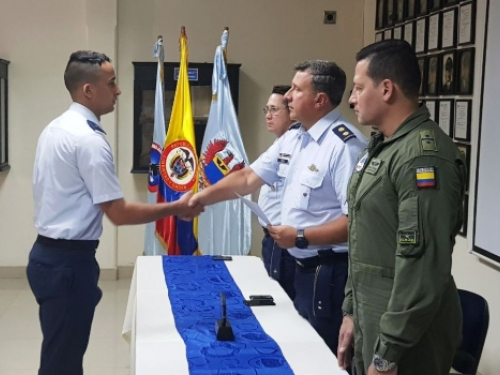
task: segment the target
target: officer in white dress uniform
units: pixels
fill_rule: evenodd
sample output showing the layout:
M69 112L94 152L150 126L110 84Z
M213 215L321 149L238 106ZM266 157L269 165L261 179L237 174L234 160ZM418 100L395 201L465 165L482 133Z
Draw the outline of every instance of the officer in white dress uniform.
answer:
M259 222L263 228L264 234L262 241L262 257L266 271L268 272L269 276L278 281L292 301L295 296L294 287L295 261L289 252L279 246L270 235L265 222L259 218ZM295 123L290 117L288 108L283 96L292 88L288 85L275 85L266 105L263 109L268 129L271 132L276 136L275 142L288 131L293 132L299 128L301 124ZM261 187L258 202L259 206L273 225L281 225L281 213L282 199L285 181L284 178L276 181L271 185L266 184Z
M103 294L98 287L99 267L95 259L95 254L102 231L103 213L116 225L139 224L150 222L171 215L191 218L201 211L201 207L187 208L190 195L178 202L153 205L125 202L116 174L112 152L100 122L100 116L113 111L120 92L110 60L105 54L89 51L78 51L71 55L64 74L65 84L73 100L69 109L45 128L38 141L33 173L33 193L35 208L34 223L39 234L30 253L27 274L31 288L40 307L39 314L43 337L39 375L83 375L83 356L87 347L95 308Z
M365 137L341 115L337 108L341 101L345 90L346 78L344 71L333 62L323 61L307 61L296 65L291 90L285 95L290 111L290 117L300 122L302 126L297 132L287 132L249 167L230 175L204 191L194 195L190 203L208 205L223 200L235 198L235 192L241 195L247 195L265 183L271 184L280 179L286 178L284 191L280 226L267 226L269 232L279 246L287 249L296 260L294 305L300 314L310 322L334 353L337 349L338 334L342 318L341 308L347 276L347 208L346 197L349 178L366 143Z

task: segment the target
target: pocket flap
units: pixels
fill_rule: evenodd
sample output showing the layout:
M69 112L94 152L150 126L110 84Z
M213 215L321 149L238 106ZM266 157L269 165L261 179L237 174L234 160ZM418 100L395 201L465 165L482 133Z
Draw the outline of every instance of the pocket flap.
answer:
M300 178L300 182L301 184L313 189L320 187L322 185L323 177L323 176L317 173L303 173Z

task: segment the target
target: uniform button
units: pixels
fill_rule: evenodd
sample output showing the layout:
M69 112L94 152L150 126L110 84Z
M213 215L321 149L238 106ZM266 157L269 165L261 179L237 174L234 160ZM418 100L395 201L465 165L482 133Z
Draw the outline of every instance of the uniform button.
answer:
M320 306L318 306L318 309L321 310L323 308Z
M321 305L322 303L322 301L318 301L318 304Z
M303 193L303 196L306 197L307 195L307 193Z

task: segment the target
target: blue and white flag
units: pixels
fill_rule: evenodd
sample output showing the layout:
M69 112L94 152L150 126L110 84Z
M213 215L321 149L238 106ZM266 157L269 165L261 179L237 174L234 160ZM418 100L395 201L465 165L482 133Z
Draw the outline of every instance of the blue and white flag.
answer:
M200 160L200 190L215 183L232 172L245 168L249 164L241 136L237 117L231 95L225 58L225 50L228 39L228 32L226 29L221 38L222 44L216 49L212 82L212 101L207 125L201 149ZM200 215L198 225L198 242L201 253L205 255L247 255L250 249L251 239L251 211L238 198L206 207L204 213Z
M159 37L154 47L154 54L158 61L156 87L155 95L154 126L153 139L150 154L150 164L148 180L148 203L153 204L157 203L158 186L160 177L159 170L159 165L166 137L164 107L164 50L162 37ZM145 255L160 255L165 254L165 248L158 240L155 234L155 222L146 224L145 241Z

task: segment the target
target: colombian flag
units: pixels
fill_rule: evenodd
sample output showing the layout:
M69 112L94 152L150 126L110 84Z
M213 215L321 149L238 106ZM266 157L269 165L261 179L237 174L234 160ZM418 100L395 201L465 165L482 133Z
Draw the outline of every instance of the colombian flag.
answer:
M187 191L197 192L198 170L198 160L195 147L195 138L191 99L187 68L188 60L187 40L184 27L181 29L180 46L181 53L179 75L168 130L159 165L160 177L157 202L171 202L180 199ZM198 218L189 223L176 217L170 217L165 220L156 221L156 236L165 247L168 255L189 255L198 254L197 230Z
M435 171L434 167L427 167L423 168L417 168L416 173L417 187L420 188L426 188L435 187L436 185Z

